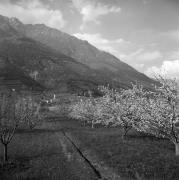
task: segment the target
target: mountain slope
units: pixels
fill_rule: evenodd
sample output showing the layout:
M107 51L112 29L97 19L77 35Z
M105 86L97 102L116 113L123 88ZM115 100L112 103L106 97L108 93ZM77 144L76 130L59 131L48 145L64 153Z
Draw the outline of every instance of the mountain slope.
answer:
M116 87L129 87L132 82L141 81L145 87L151 87L151 84L155 82L125 63L119 60L110 54L99 50L85 41L82 41L74 37L43 25L25 25L15 18L7 18L3 16L0 16L0 56L4 57L8 56L11 62L23 70L27 75L36 76L36 80L47 88L52 89L66 91L77 92L81 91L82 92L89 89L94 89L99 85L109 84Z
M55 88L59 90L70 91L76 91L80 89L84 90L90 88L88 87L94 88L101 79L97 79L91 80L93 75L95 76L95 72L91 71L88 67L82 64L75 61L71 58L63 55L54 53L50 50L42 45L35 42L34 41L24 37L17 38L9 38L5 40L0 40L0 54L5 56L8 48L8 56L11 61L11 63L22 69L27 75L32 75L37 71L37 81L42 84L49 89L53 89ZM84 77L84 73L86 74Z
M0 86L3 85L7 86L8 87L15 88L17 91L20 87L23 88L22 86L24 86L29 90L37 91L41 92L45 90L45 88L40 84L30 77L24 74L24 72L20 69L14 65L8 62L4 62L1 58L0 61ZM18 82L18 84L13 84L16 82ZM19 83L20 81L20 85L19 87Z
M1 16L0 19L0 53L1 61L6 62L7 56L10 62L10 63L21 69L26 75L30 76L34 76L36 73L36 79L39 83L44 85L46 88L56 90L56 91L81 92L85 91L89 89L93 90L100 84L104 84L110 81L108 77L103 75L83 64L76 61L72 58L60 53L58 53L43 44L25 36L22 32L16 30L11 26L12 20Z
M131 82L139 81L145 84L150 86L151 85L149 84L154 82L146 76L144 74L140 73L130 66L116 58L116 57L110 54L103 51L98 50L98 49L91 45L86 41L83 41L76 38L65 33L58 31L58 30L47 27L44 25L26 25L24 30L27 36L31 38L35 39L49 46L53 49L77 60L77 61L87 65L88 66L93 69L96 69L101 72L111 77L113 81L121 83L125 83L127 84Z

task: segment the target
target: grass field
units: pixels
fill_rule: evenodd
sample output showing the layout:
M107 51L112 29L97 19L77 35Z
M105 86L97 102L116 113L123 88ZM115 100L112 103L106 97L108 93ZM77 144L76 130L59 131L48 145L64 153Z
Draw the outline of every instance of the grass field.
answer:
M88 172L82 170L83 164L72 162L68 162L63 153L61 144L59 143L60 135L58 138L56 134L61 132L61 130L71 134L77 141L79 146L82 151L90 150L90 152L94 153L99 161L110 167L122 177L122 180L136 179L138 176L142 180L179 180L179 158L176 157L174 151L174 146L168 140L160 139L133 131L130 132L128 137L124 140L121 137L121 129L117 128L111 128L97 127L93 129L87 126L84 127L80 122L70 119L62 117L55 117L51 118L48 118L46 125L31 131L27 130L21 130L16 133L14 138L10 144L8 150L11 163L10 165L0 167L0 180L23 179L49 179L72 180L85 180L85 175ZM0 144L0 157L2 161L2 147ZM81 179L75 174L80 174Z
M163 139L160 139L133 131L130 132L128 137L124 141L121 137L121 130L118 128L104 128L100 127L92 129L89 127L84 127L78 122L74 120L67 120L65 121L60 121L64 129L69 132L80 141L79 145L82 150L89 149L93 151L101 161L105 162L109 167L113 167L114 170L119 173L122 178L127 179L136 179L137 177L143 180L179 180L179 157L176 157L174 151L174 145L167 140Z
M89 169L85 167L83 160L81 160L76 152L65 144L63 137L61 132L60 123L56 122L45 122L42 126L33 130L18 130L8 148L9 162L7 165L3 165L2 162L3 148L0 143L0 180L62 180L95 180L94 175ZM69 156L69 158L66 157Z

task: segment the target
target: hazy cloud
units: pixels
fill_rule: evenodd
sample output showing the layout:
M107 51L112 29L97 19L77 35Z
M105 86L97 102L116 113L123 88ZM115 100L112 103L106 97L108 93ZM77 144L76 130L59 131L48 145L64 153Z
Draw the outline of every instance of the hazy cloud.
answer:
M160 51L156 50L146 50L146 48L138 48L140 49L136 49L134 52L130 53L125 53L117 55L124 61L138 70L142 72L144 72L146 69L147 68L152 66L156 64L160 64L162 61L163 55ZM133 46L135 48L136 48L134 44Z
M179 44L179 29L177 30L173 30L165 32L161 32L163 33L159 34L165 38L168 37L166 38L171 38L173 40L177 41Z
M173 51L169 53L169 58L167 59L172 60L179 59L179 48L178 51Z
M131 63L131 62L147 64L151 64L156 61L161 59L163 56L161 52L157 50L149 51L151 50L146 50L142 48L141 48L137 50L136 51L131 53L132 54L127 54L125 58L127 61L127 62Z
M155 50L157 51L147 52L145 52L145 51L138 54L137 55L136 59L138 59L138 61L143 61L144 62L149 61L153 61L161 58L162 56L162 55L159 51Z
M87 22L95 22L96 24L100 24L100 21L97 19L101 16L106 15L110 13L117 13L121 11L121 9L120 7L110 6L104 4L98 3L94 1L84 0L72 0L72 2L74 6L79 12L83 17L82 16L83 23L80 28L82 30Z
M3 0L1 1L0 2L0 14L10 17L16 17L20 19L23 23L30 23L34 24L39 23L43 23L47 25L48 26L55 28L60 29L64 27L66 23L60 10L54 10L50 9L47 5L43 4L41 1L37 0L23 0L19 1L15 4L12 3L8 0L5 1Z

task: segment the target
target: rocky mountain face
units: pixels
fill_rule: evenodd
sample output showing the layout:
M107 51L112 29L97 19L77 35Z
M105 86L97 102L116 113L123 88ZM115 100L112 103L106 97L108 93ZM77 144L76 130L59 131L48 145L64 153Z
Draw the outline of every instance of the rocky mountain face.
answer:
M15 18L8 18L0 15L0 58L6 61L7 56L10 62L20 68L24 73L45 86L48 89L52 89L57 91L82 92L89 89L94 90L99 85L104 85L109 84L116 87L129 87L132 82L141 82L144 86L150 88L154 81L118 59L110 54L99 50L85 41L80 40L74 37L55 29L53 29L41 24L35 25L25 25Z

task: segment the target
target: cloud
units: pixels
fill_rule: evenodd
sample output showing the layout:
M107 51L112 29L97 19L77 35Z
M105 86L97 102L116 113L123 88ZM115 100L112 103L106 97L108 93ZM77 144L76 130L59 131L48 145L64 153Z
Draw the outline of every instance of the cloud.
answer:
M145 71L147 67L151 67L153 65L160 64L162 60L163 56L163 55L160 51L156 50L149 50L145 48L140 48L136 49L137 47L134 43L133 46L136 50L132 52L129 51L129 53L124 53L118 56L124 61L135 68L139 71L143 72Z
M100 24L99 20L97 19L101 16L106 15L110 13L117 13L121 11L121 9L120 7L110 6L99 3L93 1L85 0L72 0L72 2L74 6L79 12L83 17L82 16L83 23L80 28L82 31L84 28L86 23L89 22L95 22L96 24Z
M165 38L169 38L178 42L179 42L179 29L175 29L177 30L173 30L165 32L160 33L161 36Z
M168 54L168 59L171 60L179 59L179 49L178 51L173 51L168 53L169 55Z
M60 10L53 10L49 8L49 7L38 0L21 0L19 1L15 4L12 3L8 0L3 0L1 1L0 2L0 14L10 17L15 17L19 19L24 23L28 24L32 24L43 23L50 27L60 29L64 27L66 23Z
M154 76L158 74L165 75L169 76L167 77L172 77L172 78L174 77L178 79L179 77L179 70L178 72L179 66L179 60L175 60L173 61L163 61L162 65L159 67L153 66L147 69L145 73L149 76L153 77Z
M142 52L138 54L137 53L137 57L138 61L145 61L146 62L147 61L151 61L156 60L162 57L162 55L160 51L154 51L150 52Z
M146 5L150 4L153 0L142 0L143 4Z
M140 48L135 51L131 53L126 55L125 57L124 55L125 60L129 63L132 63L133 65L134 62L138 64L151 64L162 59L163 56L161 52L157 50L152 50L154 51L143 49L144 48Z

